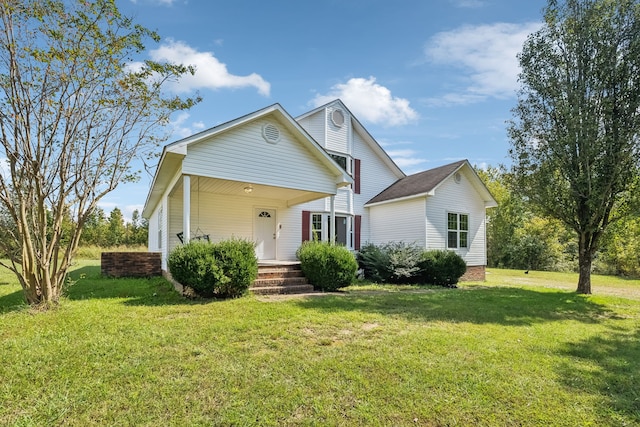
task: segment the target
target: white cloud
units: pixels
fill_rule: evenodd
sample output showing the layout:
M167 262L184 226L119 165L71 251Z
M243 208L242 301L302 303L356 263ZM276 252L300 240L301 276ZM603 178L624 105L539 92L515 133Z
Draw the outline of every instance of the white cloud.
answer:
M413 167L427 162L427 160L422 158L417 157L419 153L414 150L410 149L401 149L399 150L387 150L387 152L396 164L402 169Z
M190 116L188 112L183 111L176 114L175 118L168 125L173 129L172 136L176 139L181 139L192 135L203 130L205 127L204 123L200 121L188 123Z
M374 76L367 79L361 78L353 78L344 83L334 85L326 95L316 95L311 104L317 107L334 100L339 97L351 111L360 119L368 122L385 126L394 126L405 125L418 119L418 113L409 106L409 101L403 98L393 97L389 89L376 83Z
M150 51L150 55L153 60L194 66L196 70L195 75L184 75L179 82L172 86L173 90L179 93L190 92L196 89L206 88L214 90L226 88L236 89L238 88L255 87L262 96L270 96L270 84L259 75L255 73L245 76L240 76L229 73L227 65L219 61L212 52L200 52L183 42L170 40L156 49Z
M468 104L490 98L509 98L514 96L518 87L517 79L520 69L517 57L528 35L540 28L540 23L513 24L505 23L497 23L492 25L466 26L450 31L438 33L427 42L424 50L427 60L437 64L447 65L465 70L464 80L466 86L438 98L429 100L430 104L443 105Z

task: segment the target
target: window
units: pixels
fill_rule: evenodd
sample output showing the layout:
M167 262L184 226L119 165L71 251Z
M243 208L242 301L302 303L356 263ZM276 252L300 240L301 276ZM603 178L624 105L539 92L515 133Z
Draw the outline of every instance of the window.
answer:
M333 225L330 220L330 214L326 213L311 213L309 222L306 229L303 220L303 236L309 236L312 241L329 241L333 227L335 227L336 243L352 248L354 243L353 228L353 216L337 215L336 214Z
M469 222L468 215L466 214L448 213L447 222L447 227L448 231L447 236L447 247L452 249L459 248L468 248L468 240Z
M312 236L311 236L313 241L319 241L323 240L322 225L322 215L320 214L312 214L311 229Z
M346 171L348 172L347 165L347 157L340 155L334 154L330 154L330 155L334 161Z

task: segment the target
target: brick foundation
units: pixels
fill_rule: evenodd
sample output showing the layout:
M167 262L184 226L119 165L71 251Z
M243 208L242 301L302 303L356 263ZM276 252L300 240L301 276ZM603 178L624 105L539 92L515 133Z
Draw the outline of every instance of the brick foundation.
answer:
M460 279L460 281L485 281L485 266L467 266L466 272Z
M157 252L103 252L101 255L101 272L103 276L120 277L149 277L162 275L161 264L161 253Z

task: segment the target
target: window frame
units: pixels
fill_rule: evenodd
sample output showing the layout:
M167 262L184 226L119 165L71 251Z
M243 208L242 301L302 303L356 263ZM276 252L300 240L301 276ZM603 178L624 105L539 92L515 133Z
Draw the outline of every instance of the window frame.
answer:
M448 211L446 220L447 230L446 245L447 249L456 250L469 250L469 232L470 216L468 213L454 212Z
M335 225L335 221L342 218L346 219L346 242L345 247L353 251L354 246L354 216L349 214L340 213L336 213L332 225L330 219L330 213L324 212L310 212L310 222L309 226L310 240L315 241L329 241L331 233L331 227ZM315 227L313 222L320 218L319 224L320 228ZM318 238L315 237L317 232Z
M345 165L343 169L351 176L353 176L353 172L354 168L353 165L354 159L350 155L342 153L332 152L328 152L329 156L342 168L342 160L338 159L344 159L344 163Z

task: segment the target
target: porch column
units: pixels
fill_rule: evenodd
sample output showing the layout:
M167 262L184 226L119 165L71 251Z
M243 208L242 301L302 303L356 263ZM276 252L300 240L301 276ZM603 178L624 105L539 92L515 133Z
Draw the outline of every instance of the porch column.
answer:
M183 175L183 243L186 244L190 241L190 209L191 205L190 190L190 175Z
M330 198L330 216L329 220L330 230L330 242L332 245L336 243L336 234L335 211L335 195L331 195Z

